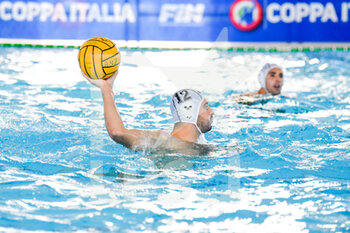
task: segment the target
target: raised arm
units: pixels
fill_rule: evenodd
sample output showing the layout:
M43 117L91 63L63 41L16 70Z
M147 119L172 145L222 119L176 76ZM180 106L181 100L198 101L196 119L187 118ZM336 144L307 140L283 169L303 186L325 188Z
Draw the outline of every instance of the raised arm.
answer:
M113 84L117 74L106 80L98 79L90 79L83 74L84 77L92 84L100 88L102 94L104 107L104 115L106 128L111 138L118 143L119 143L132 150L146 150L166 152L170 152L174 151L181 152L185 154L205 154L209 152L208 148L202 146L194 143L183 141L170 135L166 132L161 130L150 131L146 130L128 129L125 127L116 105L114 99Z
M100 88L102 94L104 106L104 115L106 128L111 138L118 143L123 145L128 148L133 149L141 144L142 136L143 132L141 130L133 129L129 129L125 128L124 124L114 101L113 84L116 77L117 73L110 78L106 80L101 80L103 79L98 80L89 78L84 75L87 80L94 85Z

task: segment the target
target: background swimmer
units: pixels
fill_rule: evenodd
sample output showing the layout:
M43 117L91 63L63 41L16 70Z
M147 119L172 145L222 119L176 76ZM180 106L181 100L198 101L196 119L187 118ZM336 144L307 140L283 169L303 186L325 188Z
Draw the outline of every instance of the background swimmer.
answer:
M105 124L110 137L115 141L130 149L137 151L141 150L144 151L176 151L188 154L204 154L209 152L211 147L205 144L205 139L203 134L211 130L213 120L214 112L209 106L207 100L202 96L200 92L190 89L184 89L177 92L172 96L171 110L175 123L174 127L171 134L161 130L154 131L134 129L127 129L124 124L114 101L113 84L117 73L107 80L97 79L91 79L83 74L84 77L92 84L100 88L103 96Z
M276 64L274 64L266 63L262 68L259 73L258 76L258 80L261 86L261 87L257 92L244 94L243 94L239 96L238 95L237 102L242 103L251 104L255 102L256 102L257 98L269 96L273 96L278 95L280 94L283 86L283 72L282 67Z
M283 84L283 73L282 69L279 65L267 63L263 67L259 73L258 78L261 87L257 93L255 94L266 94L268 93L272 95L277 95L281 93L281 91Z

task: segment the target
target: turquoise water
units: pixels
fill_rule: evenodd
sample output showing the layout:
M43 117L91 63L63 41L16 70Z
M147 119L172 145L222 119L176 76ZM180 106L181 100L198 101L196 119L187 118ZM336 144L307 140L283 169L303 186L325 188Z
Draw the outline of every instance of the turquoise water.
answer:
M170 95L179 88L191 87L202 91L216 113L213 130L206 135L209 142L217 147L217 151L205 156L189 156L177 154L154 154L130 151L112 141L105 130L100 92L85 81L80 74L76 57L77 49L0 48L0 232L50 232L54 231L65 232L350 232L350 52L268 53L241 53L221 51L152 51L122 50L122 64L114 87L116 103L127 126L134 128L160 129L170 132L173 125L169 107ZM256 72L267 60L285 66L285 83L281 96L251 105L242 105L235 102L236 95L257 90Z

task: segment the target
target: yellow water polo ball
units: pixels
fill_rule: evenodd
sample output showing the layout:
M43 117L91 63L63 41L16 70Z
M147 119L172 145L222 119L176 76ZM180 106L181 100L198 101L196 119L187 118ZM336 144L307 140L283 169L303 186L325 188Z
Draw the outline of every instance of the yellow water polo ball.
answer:
M118 70L120 62L120 52L116 45L110 40L106 38L102 37L95 37L88 40L80 47L78 55L78 59L81 70L85 75L93 79L107 79L113 75Z

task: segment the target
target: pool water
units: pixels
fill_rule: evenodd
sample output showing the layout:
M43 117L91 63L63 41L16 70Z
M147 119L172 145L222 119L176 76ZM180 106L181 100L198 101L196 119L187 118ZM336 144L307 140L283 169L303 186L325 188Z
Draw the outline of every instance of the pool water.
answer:
M160 129L170 132L173 124L169 106L170 97L177 89L189 87L202 91L215 113L214 129L205 136L217 150L205 156L189 156L181 154L154 154L147 152L133 152L115 143L109 138L104 125L102 102L100 91L84 80L80 73L77 61L77 49L33 48L0 47L0 232L194 232L350 232L350 52L267 53L208 50L186 50L182 51L122 49L122 64L114 86L116 103L127 127L142 129ZM259 88L256 76L259 69L267 61L282 64L285 69L284 85L281 96L259 101L251 105L238 104L234 99L238 94L255 91Z

